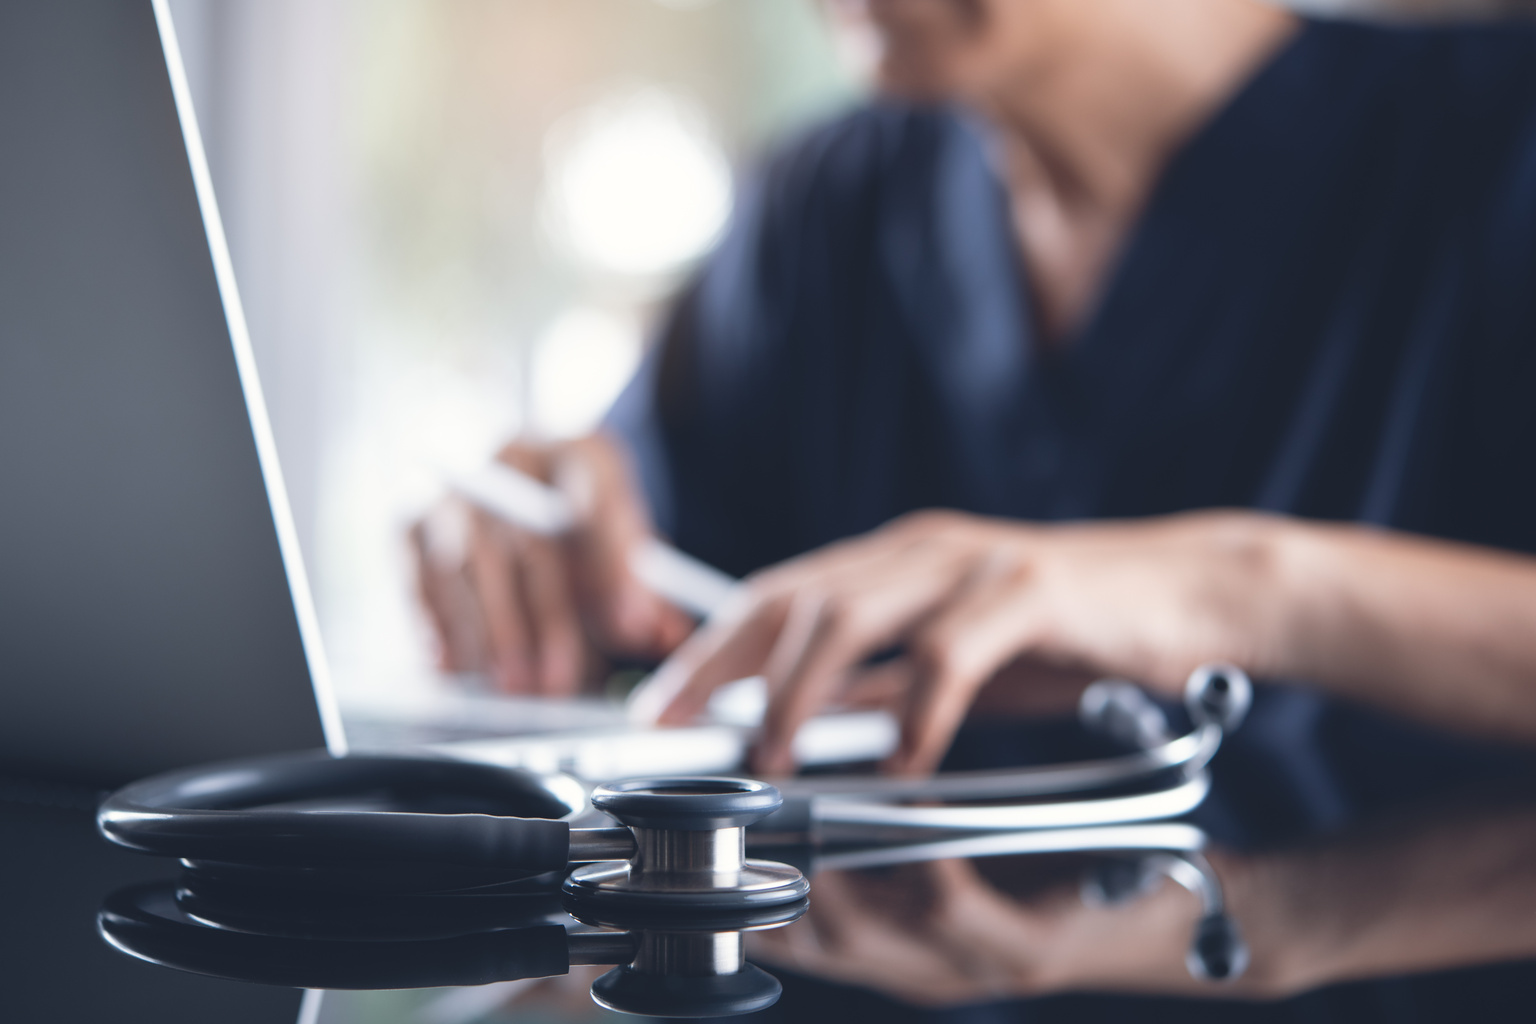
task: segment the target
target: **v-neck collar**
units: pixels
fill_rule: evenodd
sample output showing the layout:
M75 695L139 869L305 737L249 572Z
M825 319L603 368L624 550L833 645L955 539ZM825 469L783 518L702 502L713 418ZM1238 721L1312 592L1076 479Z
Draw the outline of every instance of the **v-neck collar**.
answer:
M1074 408L1103 435L1129 430L1171 375L1199 369L1191 363L1221 331L1222 320L1255 300L1254 291L1269 286L1266 268L1306 223L1330 177L1339 132L1354 121L1340 113L1347 100L1326 98L1333 83L1318 74L1317 53L1336 26L1305 20L1293 37L1176 152L1162 171L1115 264L1096 309L1072 344L1062 349L1059 361L1081 398Z
M1038 360L1060 355L1066 362L1071 354L1089 346L1100 333L1111 305L1138 268L1138 259L1161 238L1160 231L1169 219L1163 207L1178 204L1181 193L1188 194L1185 177L1201 176L1210 163L1211 153L1221 150L1234 130L1241 133L1253 120L1252 106L1264 106L1274 80L1285 78L1298 53L1306 49L1306 39L1319 28L1315 22L1300 18L1296 27L1198 127L1174 149L1157 173L1140 210L1131 222L1122 243L1112 257L1089 310L1061 340L1049 346L1039 343L1037 320L1026 321L1029 348ZM1020 269L1020 287L1029 292L1031 287L1026 264L1015 242L1015 260Z
M1210 252L1208 224L1273 223L1279 212L1244 209L1238 189L1212 189L1213 177L1287 174L1287 165L1309 160L1306 119L1315 114L1307 53L1329 26L1304 20L1292 37L1168 160L1115 261L1094 309L1069 343L1047 350L1036 342L1027 271L1014 235L1008 198L988 152L984 130L962 113L952 115L928 175L893 189L884 245L899 305L912 322L959 461L954 478L967 482L954 499L985 513L1063 516L1091 514L1088 481L1067 488L1056 476L1096 470L1074 470L1066 463L1093 464L1103 460L1073 460L1064 438L1091 425L1094 435L1134 428L1134 420L1164 375L1181 362L1169 352L1195 340L1205 319L1221 313L1211 296L1231 281L1241 253ZM1047 507L1017 508L1019 493L1053 493ZM1135 322L1149 308L1160 312L1157 324ZM1020 487L1019 472L1039 478L1040 487Z

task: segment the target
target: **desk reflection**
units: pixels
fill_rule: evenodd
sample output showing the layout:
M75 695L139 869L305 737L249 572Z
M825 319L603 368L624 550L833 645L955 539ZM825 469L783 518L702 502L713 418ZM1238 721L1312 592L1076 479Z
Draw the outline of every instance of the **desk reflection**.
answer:
M951 859L871 871L824 871L815 876L811 911L803 920L780 931L754 937L749 950L759 962L818 978L874 990L906 1004L944 1007L1071 992L1102 992L1265 1001L1283 999L1333 984L1526 959L1536 956L1536 803L1512 798L1497 802L1446 802L1371 823L1322 842L1261 853L1205 851L1252 958L1241 975L1223 983L1194 977L1185 963L1190 934L1205 911L1198 899L1157 872L1139 871L1139 881L1106 900L1096 880L1119 859L1048 856Z
M1046 852L1020 855L1025 836L1004 856L956 856L955 844L818 851L809 914L782 930L748 936L747 957L784 983L781 1003L751 1019L788 1020L1098 1021L1302 1020L1398 1021L1528 1020L1536 988L1536 797L1513 794L1427 803L1318 842L1244 853L1198 843L1199 831L1182 822L1144 827L1139 841L1093 854ZM576 953L550 969L554 977L450 988L325 993L304 1001L287 985L337 983L314 957L301 956L292 975L267 975L256 985L168 970L119 955L93 933L102 900L128 883L174 893L167 865L108 847L92 833L89 810L0 805L0 880L11 912L0 919L1 972L8 982L0 1019L152 1021L213 1018L278 1024L549 1022L620 1019L592 1002L591 986L609 967L582 967L581 961L625 962L624 935L570 919L551 897L476 901L467 923L380 903L334 916L304 916L299 932L341 939L370 936L360 967L379 970L404 941L490 942L489 931L526 933L531 952ZM1222 984L1192 978L1185 960L1205 903L1145 861L1203 851L1252 958L1240 979ZM295 935L279 921L293 909L279 901L213 906L186 900L186 910L226 929ZM470 959L438 959L439 974L425 956L358 983L394 986L488 980ZM259 961L230 962L223 978L253 977Z

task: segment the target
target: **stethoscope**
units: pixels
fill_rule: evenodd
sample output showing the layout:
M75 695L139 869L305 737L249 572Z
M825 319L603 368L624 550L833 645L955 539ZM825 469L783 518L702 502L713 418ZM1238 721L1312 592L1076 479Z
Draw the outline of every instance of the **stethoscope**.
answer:
M134 884L108 896L97 917L98 931L109 944L133 957L174 969L240 981L307 989L382 989L455 987L559 976L579 965L613 965L591 985L593 998L601 1005L626 1013L670 1017L731 1016L772 1006L781 992L780 982L745 959L747 934L786 926L806 913L808 899L765 907L679 912L663 907L595 908L535 886L512 884L491 892L385 893L272 889L210 879L188 869L179 881ZM1204 910L1185 961L1194 976L1220 981L1243 973L1247 950L1221 908L1221 891L1200 852L1206 840L1200 829L1178 822L1012 833L990 833L938 841L877 845L821 855L811 869L880 867L945 858L1069 852L1096 854L1082 880L1085 904L1125 903L1148 891L1156 878L1167 876L1200 895Z
M1209 665L1192 673L1183 696L1192 728L1175 735L1162 710L1131 683L1097 682L1084 693L1078 710L1087 727L1128 747L1127 753L1096 760L1001 771L946 773L923 781L869 777L805 778L774 785L750 779L676 778L619 781L587 790L568 776L432 758L298 754L233 762L161 775L129 785L108 797L98 812L98 827L108 839L135 850L181 859L191 877L207 884L242 885L324 892L467 892L558 881L565 895L596 912L736 912L796 904L810 889L804 873L786 862L747 858L747 847L828 847L852 837L930 843L946 832L955 842L987 833L1047 834L1170 819L1195 809L1209 791L1208 762L1251 703L1251 685L1240 669ZM1200 877L1192 886L1207 903L1208 917L1222 915L1214 875L1181 852ZM573 827L591 808L610 816L620 827ZM1189 872L1164 864L1165 873L1189 885Z

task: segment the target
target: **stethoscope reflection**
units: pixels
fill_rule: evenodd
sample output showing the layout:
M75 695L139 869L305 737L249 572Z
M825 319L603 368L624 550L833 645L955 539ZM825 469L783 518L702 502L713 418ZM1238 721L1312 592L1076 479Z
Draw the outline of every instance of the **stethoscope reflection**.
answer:
M568 915L552 893L380 897L298 895L182 881L129 886L107 897L98 915L98 931L109 944L133 957L169 968L222 979L313 990L371 990L464 987L561 976L578 966L613 966L592 984L592 998L607 1008L635 1015L669 1017L733 1016L764 1009L778 1000L782 988L776 978L745 960L744 935L789 924L804 915L808 901L732 912L645 916L615 911L597 917Z
M1165 877L1193 894L1200 901L1201 913L1184 960L1191 975L1198 980L1222 982L1238 979L1248 967L1249 951L1237 925L1228 914L1222 882L1203 854L1209 840L1203 829L1184 823L1150 823L1145 824L966 835L938 838L924 842L826 845L811 849L787 847L763 852L797 865L811 877L825 871L857 871L944 860L972 860L997 857L1057 854L1092 854L1079 889L1086 906L1123 906L1150 892Z
M1429 974L1424 983L1437 993L1447 971L1527 963L1510 977L1527 986L1536 947L1536 812L1528 768L1494 785L1485 782L1391 808L1339 831L1260 848L1202 847L1203 836L1178 824L1149 825L1076 839L1067 835L981 836L933 843L925 851L850 850L819 861L808 919L754 940L748 950L757 963L830 982L857 986L907 1004L946 1007L1092 992L1158 997L1286 1000L1327 987ZM1217 986L1198 977L1229 960L1233 984ZM1464 977L1469 992L1488 982L1481 970ZM1185 888L1197 893L1204 912L1197 913ZM1095 847L1091 856L1050 856Z

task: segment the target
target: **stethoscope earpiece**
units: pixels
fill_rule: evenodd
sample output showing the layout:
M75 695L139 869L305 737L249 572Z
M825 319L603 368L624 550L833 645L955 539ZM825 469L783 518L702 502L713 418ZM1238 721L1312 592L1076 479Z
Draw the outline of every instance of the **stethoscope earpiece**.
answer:
M1191 673L1186 685L1184 702L1191 719L1198 725L1212 724L1220 727L1226 734L1234 731L1240 726L1251 706L1253 698L1253 688L1248 676L1239 668L1226 664L1203 665Z

